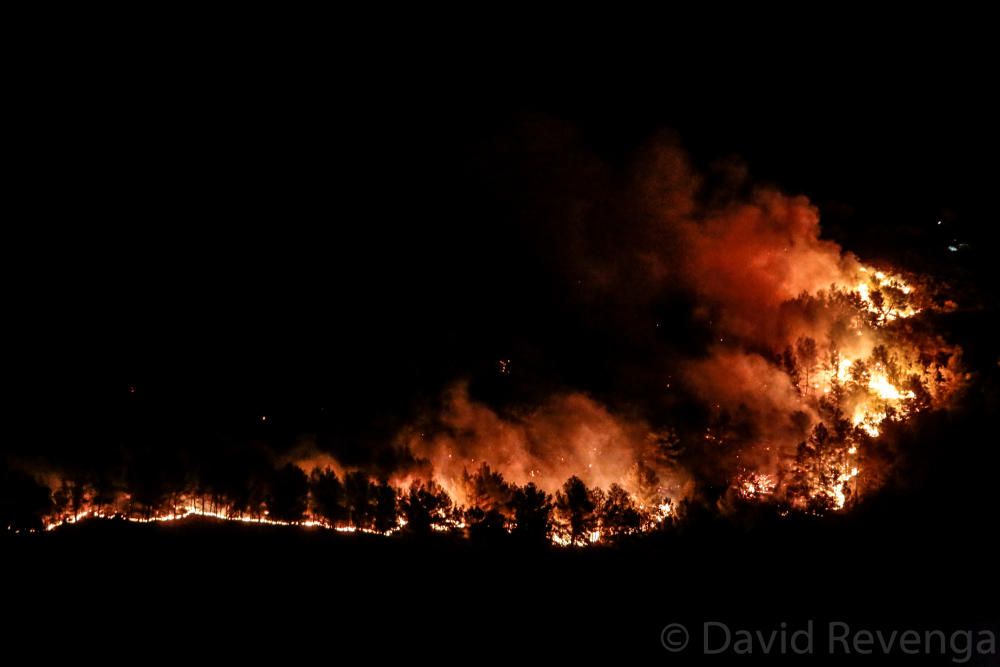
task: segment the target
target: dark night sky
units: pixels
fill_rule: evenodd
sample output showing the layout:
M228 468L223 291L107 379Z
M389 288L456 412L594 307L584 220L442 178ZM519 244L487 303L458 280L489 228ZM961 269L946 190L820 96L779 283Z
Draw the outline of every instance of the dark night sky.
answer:
M780 48L756 60L730 59L715 68L675 53L611 63L561 55L535 63L530 56L476 64L441 53L415 55L406 45L363 59L345 47L326 62L306 48L244 58L223 49L158 48L135 41L119 48L95 47L82 58L51 54L20 74L15 135L20 148L12 186L20 202L6 231L8 368L10 446L16 451L67 450L86 458L138 399L149 433L248 433L262 414L272 415L277 440L315 430L356 447L387 438L412 411L457 377L482 378L481 391L498 399L569 385L599 393L615 389L599 367L590 371L582 359L620 354L629 343L564 299L573 277L559 273L533 225L535 178L513 138L530 126L535 132L572 133L576 149L623 173L643 144L660 131L673 129L699 165L739 155L756 180L808 195L821 206L826 234L859 253L955 273L982 284L983 250L992 246L997 114L975 52L874 64L863 58L796 67ZM513 357L523 383L513 389L489 384L496 359ZM972 243L971 259L959 263L943 249L952 235ZM948 232L932 226L944 217Z

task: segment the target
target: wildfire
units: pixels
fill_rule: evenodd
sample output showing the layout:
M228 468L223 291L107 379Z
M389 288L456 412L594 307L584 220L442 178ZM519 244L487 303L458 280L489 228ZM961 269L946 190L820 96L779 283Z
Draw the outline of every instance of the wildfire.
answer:
M917 336L911 327L899 325L899 320L916 317L923 310L920 292L899 276L861 266L858 280L799 297L789 302L810 309L811 317L832 323L826 331L819 329L817 338L802 337L782 354L782 370L789 376L799 396L802 418L808 420L808 437L798 445L795 455L776 459L766 447L758 470L742 468L732 483L739 497L749 501L778 501L799 509L816 513L844 510L867 490L861 482L865 447L882 435L886 421L903 422L922 410L944 407L962 383L957 363L958 351L935 338ZM822 319L815 314L822 308Z
M844 357L838 364L836 377L839 382L846 382L849 378L848 374L853 364L853 360Z
M342 483L333 470L344 473L336 461L320 470L321 456L287 464L300 476L312 469L304 511L277 511L267 496L239 505L190 490L168 496L169 501L136 504L124 489L114 501L98 504L92 491L53 487L52 498L59 509L42 524L47 531L86 520L116 518L137 523L164 523L199 517L239 523L284 526L388 536L405 529L469 535L480 526L515 534L519 529L517 513L543 512L544 537L559 546L607 543L624 536L657 530L676 516L673 498L683 494L683 473L673 461L685 445L673 431L651 433L647 426L622 420L582 393L560 397L524 416L503 416L472 400L463 385L446 395L446 410L435 432L422 425L404 438L408 451L426 466L418 479L409 470L376 485L363 471L348 473ZM776 386L792 399L781 404L796 425L795 442L787 442L788 430L761 435L758 455L739 459L738 470L727 481L739 499L821 514L846 509L867 491L862 482L880 475L862 475L866 447L882 435L886 421L902 422L920 411L944 406L959 387L958 351L935 338L923 337L898 321L915 317L925 308L919 291L899 276L861 266L855 280L790 299L785 305L809 314L807 331L783 351L775 350L775 361L754 366L747 376L762 393ZM723 425L708 424L700 446L721 452L732 438ZM741 358L720 356L728 374ZM510 372L510 360L502 359L496 368L502 376ZM709 395L717 414L722 414L722 399ZM375 506L386 506L388 515L375 519ZM528 499L528 510L517 505Z
M864 400L858 404L854 410L851 421L853 426L860 428L872 437L878 437L880 433L880 426L888 416L888 408L892 408L899 417L906 417L913 411L908 403L917 397L913 390L901 391L889 381L883 373L877 372L872 374L868 387L872 395L872 400Z
M741 496L746 499L755 499L765 496L771 495L776 489L777 483L773 476L768 474L757 472L750 472L745 477L739 487L739 491Z
M856 410L852 419L852 424L856 427L861 429L873 438L880 436L880 430L879 425L886 419L887 415L885 411L872 411L868 410L863 406L859 406Z
M915 398L915 393L911 391L901 392L894 386L889 381L885 374L877 373L872 375L869 386L879 397L885 400L890 400L897 401Z
M377 530L372 527L333 523L309 513L299 520L281 520L268 516L266 509L263 516L251 516L222 509L205 509L206 499L190 497L180 506L162 510L151 515L136 515L127 510L113 508L103 509L90 509L49 517L43 524L44 531L50 532L64 526L95 520L118 520L141 524L172 523L194 518L206 518L220 521L271 526L289 526L347 533L359 533L387 537L397 534L409 525L407 519L399 515L395 525L386 530ZM463 517L466 509L453 507L449 510L442 508L431 514L430 530L440 533L465 534L471 526ZM636 524L636 532L656 531L672 514L672 502L666 499L663 503L650 507L638 505L640 522ZM606 542L609 534L616 529L598 519L594 528L586 533L583 544L596 544ZM572 546L581 544L562 525L554 524L549 540L556 546ZM507 520L502 528L508 533L513 533L517 523ZM115 505L128 505L128 497L122 497Z
M597 188L602 198L619 191L628 200L592 202L574 188L568 236L557 228L550 238L571 238L559 267L569 268L595 316L586 340L609 341L609 372L580 373L623 400L604 402L581 389L559 389L527 405L506 394L549 371L497 351L487 384L474 377L452 383L438 401L413 401L428 406L368 457L353 458L351 471L324 451L309 457L283 451L226 468L224 451L207 465L194 454L192 474L159 478L155 459L143 474L129 475L132 451L96 477L102 492L87 494L78 480L49 483L52 512L45 529L93 518L117 517L137 522L171 522L199 516L218 520L389 535L401 531L492 535L503 531L580 547L657 529L683 515L688 502L738 508L742 502L774 506L779 514L795 511L819 514L849 509L888 476L886 457L873 456L875 442L918 413L946 408L962 385L961 351L932 330L934 320L923 314L949 308L929 278L865 264L820 233L819 212L804 196L789 197L771 188L726 187L717 193L674 146L662 146L648 155L652 175L640 171L614 188ZM254 425L265 437L280 415L254 412ZM474 397L474 386L504 387L504 392L486 391L502 408ZM28 520L33 528L46 509L43 488ZM665 304L681 335L662 336L674 323L662 316ZM629 225L607 224L618 211L626 211ZM692 332L703 332L703 345L687 345ZM544 378L538 388L569 384ZM643 322L660 331L636 334ZM235 456L252 456L234 446Z
M117 518L137 523L173 522L195 517L251 524L289 526L388 536L408 526L402 508L426 505L421 523L426 530L466 535L482 522L512 534L518 530L513 497L527 486L546 485L534 491L536 507L551 513L546 534L555 545L601 544L625 535L655 531L676 514L666 489L676 490L677 484L659 477L666 468L642 464L663 459L682 446L675 435L635 432L585 396L570 397L520 421L507 421L457 391L449 415L450 432L473 434L486 423L483 448L478 439L428 438L422 431L413 439L427 455L432 468L427 483L406 475L379 488L362 473L349 474L342 484L329 468L309 483L330 482L341 496L347 488L361 488L366 510L341 499L339 513L323 512L311 489L307 509L292 520L273 516L259 501L252 511L238 511L228 502L184 492L162 507L134 506L127 492L107 505L96 505L90 492L71 491L73 511L60 511L44 522L45 531L91 519ZM863 493L862 474L865 447L881 436L886 420L901 421L922 410L944 405L959 384L954 351L910 336L894 322L918 315L917 291L899 277L862 267L858 284L803 298L816 299L842 333L817 340L802 338L782 355L782 367L798 396L798 407L807 435L793 455L769 438L758 468L742 463L730 484L746 502L765 502L816 513L844 510ZM518 458L520 452L534 447L543 433L562 446L553 455ZM370 513L379 493L396 519L377 523ZM704 446L722 448L727 441L723 430L708 427ZM604 483L590 488L574 475L576 469ZM506 459L505 476L489 468L492 456ZM560 493L557 488L568 472L571 476ZM466 471L469 466L482 466L474 475ZM68 491L53 489L53 498Z
M907 283L900 277L862 266L859 270L859 279L855 286L855 290L866 310L883 322L890 322L897 319L912 317L921 311L911 303L910 296L913 292L913 287Z
M536 421L508 421L472 402L461 389L454 394L448 424L454 433L473 434L486 423L484 442L425 437L423 430L412 441L427 455L432 468L427 484L405 475L384 489L395 512L408 503L428 503L422 523L430 531L467 535L491 511L500 515L490 524L510 533L518 531L512 501L517 484L540 485L538 505L551 504L549 539L558 546L604 543L623 535L653 531L674 517L674 503L665 496L677 483L664 484L660 469L642 465L641 460L655 461L681 446L675 435L634 432L586 397L570 397L530 416ZM731 483L739 497L748 502L767 502L816 513L844 510L866 490L861 483L865 447L881 435L886 420L901 421L922 410L944 405L959 385L954 351L906 338L895 321L916 316L918 292L899 277L861 267L858 285L832 289L814 298L844 324L846 333L817 340L803 338L783 354L783 369L798 395L801 415L806 418L808 435L793 455L770 452L775 442L769 439L759 468L742 464ZM255 511L245 513L188 492L162 508L143 507L134 512L128 493L109 505L95 507L88 495L76 498L74 511L61 511L44 522L45 530L90 519L118 518L137 523L172 522L197 517L251 524L287 526L391 536L408 525L402 514L390 526L342 509L339 520L314 508L315 500L310 494L309 508L294 520L278 519L258 504ZM600 487L581 486L571 500L552 491L576 469L605 482ZM518 459L518 453L534 446L542 432L563 446L552 455ZM708 427L705 446L725 447L724 432ZM504 476L488 467L492 457L501 455L507 462ZM371 487L364 502L374 502L375 487ZM469 466L483 466L474 476L466 471ZM630 467L628 454L641 462ZM365 477L361 485L375 484Z
M835 507L838 510L843 509L847 501L847 496L845 492L846 485L859 475L859 470L856 466L851 468L848 472L842 473L838 476L832 489L834 497Z
M86 510L72 515L49 519L43 527L46 532L54 530L61 526L73 524L92 519L118 519L141 524L174 522L194 517L206 518L230 522L278 526L293 526L325 529L348 533L360 532L379 535L391 535L406 525L402 519L397 527L383 532L368 528L352 526L336 525L317 519L305 519L298 521L286 521L269 518L265 516L260 517L246 516L220 511L205 510L191 504L176 509L167 513L143 517L115 511Z

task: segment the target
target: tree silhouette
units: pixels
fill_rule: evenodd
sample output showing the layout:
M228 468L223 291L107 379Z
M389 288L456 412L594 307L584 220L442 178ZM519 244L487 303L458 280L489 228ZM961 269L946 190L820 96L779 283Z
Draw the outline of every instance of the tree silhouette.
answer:
M238 495L239 502L236 506L239 512L248 514L252 517L260 517L268 500L269 490L267 478L262 474L253 474L247 478L246 486L239 490Z
M881 290L877 288L869 292L869 300L877 312L873 323L878 324L883 322L890 307Z
M561 490L557 492L555 506L560 520L567 529L571 542L575 544L585 544L597 527L598 517L596 512L598 505L595 491L590 490L578 476L572 476L566 482Z
M816 343L814 339L810 337L800 337L796 343L796 355L798 364L804 376L806 390L802 393L808 395L813 391L810 382L810 376L817 363L818 357L818 352Z
M214 465L208 468L212 476L209 486L229 507L233 514L239 516L247 515L256 518L261 516L270 494L274 473L272 463L259 452L253 451L238 450L224 453L221 457L224 461L222 465Z
M89 506L88 501L92 495L83 482L69 477L64 477L61 481L60 485L52 494L52 504L54 513L61 518L75 517L83 512L85 507Z
M513 490L500 473L492 470L488 464L483 463L477 471L471 474L463 470L463 482L465 487L466 497L470 506L479 508L486 512L494 510L502 513L506 511L513 495Z
M799 368L792 348L789 344L784 350L780 356L780 365L789 377L794 387L800 387Z
M348 514L346 504L346 492L345 488L334 471L329 468L322 470L317 468L312 471L309 479L310 493L314 514L333 525L338 525L348 520Z
M396 489L391 486L388 482L383 480L374 490L375 501L374 514L374 526L376 530L384 533L397 527L398 523L398 501Z
M553 507L551 497L543 491L537 488L534 483L530 483L523 487L515 489L511 502L515 520L515 526L512 533L522 542L536 544L547 544L551 533L551 512Z
M864 360L858 360L851 365L850 372L850 380L855 385L855 389L860 388L863 390L868 387L871 378L868 365Z
M635 502L624 488L615 483L610 486L600 510L600 522L602 533L614 539L636 533L640 530L642 518L638 508Z
M90 485L94 491L91 500L93 508L98 512L108 514L112 514L117 510L116 505L118 498L118 490L110 474L104 473L97 473L92 476Z
M401 503L403 512L407 522L407 530L416 534L428 534L434 525L440 525L447 520L452 507L452 502L446 493L432 480L424 483L416 481L411 484L409 491Z
M831 374L830 386L820 399L818 407L821 418L830 426L833 438L840 442L845 442L849 434L854 428L844 411L847 393L847 389L839 378L839 372L841 357L836 346L831 342L827 365L827 369Z
M147 450L136 455L128 464L126 468L126 486L130 493L131 506L129 512L147 519L164 506L173 487L170 478L170 466L162 457L158 457L154 452Z
M345 478L346 504L351 525L360 528L371 528L374 511L374 501L373 486L367 474L360 471L355 471L348 474Z
M918 375L910 374L907 379L904 388L908 391L913 393L912 405L915 411L920 411L929 409L932 404L932 397Z
M652 464L659 467L668 467L676 465L683 454L684 448L680 437L673 428L650 433L647 440L650 446L648 450L652 457Z
M463 480L466 496L469 506L465 513L465 520L470 529L470 536L478 540L496 541L506 536L506 524L512 515L511 502L513 495L513 487L506 482L501 474L492 470L485 462L475 473L463 472Z
M268 506L269 516L274 519L293 522L302 520L306 511L309 487L306 475L299 467L290 463L275 472Z
M845 444L836 440L835 434L822 423L818 422L807 440L799 444L788 489L788 495L794 506L819 513L826 512L836 507L836 500L832 492L837 488L839 478L843 467ZM851 490L845 482L840 488L847 496Z

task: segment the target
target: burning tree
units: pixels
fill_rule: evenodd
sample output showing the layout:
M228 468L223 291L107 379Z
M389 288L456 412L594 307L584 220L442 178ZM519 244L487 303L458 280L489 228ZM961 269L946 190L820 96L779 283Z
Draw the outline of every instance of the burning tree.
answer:
M563 539L572 544L584 544L598 540L599 534L597 530L599 516L597 511L603 500L603 495L599 489L591 490L579 477L571 476L555 496L556 514Z
M616 539L639 532L643 523L643 517L637 504L625 489L617 484L611 484L600 508L600 526L601 534L611 539Z
M407 530L416 534L426 534L435 529L447 528L449 523L453 521L453 504L447 493L433 481L422 482L414 481L401 502L402 511L406 521Z
M510 512L508 508L513 496L513 488L507 483L502 474L491 469L488 463L483 463L477 471L471 474L463 470L463 485L467 502L471 508L478 508L484 511L496 511L505 515Z

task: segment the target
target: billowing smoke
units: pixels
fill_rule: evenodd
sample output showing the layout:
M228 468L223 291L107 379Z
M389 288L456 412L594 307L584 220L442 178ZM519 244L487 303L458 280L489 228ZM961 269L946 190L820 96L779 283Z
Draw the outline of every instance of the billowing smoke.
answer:
M505 416L469 398L466 384L448 391L443 409L400 437L402 443L444 480L458 480L463 469L485 461L518 482L534 479L551 490L572 473L602 487L616 481L632 491L628 472L638 461L670 460L669 468L656 470L676 495L692 477L707 485L728 484L754 498L766 494L799 507L840 508L864 492L866 480L883 478L883 470L862 474L871 443L888 423L948 402L960 384L959 352L910 320L922 311L940 307L909 277L867 266L834 242L821 238L820 213L806 198L751 184L742 166L730 161L701 174L671 138L654 142L624 169L616 169L581 151L569 135L546 126L526 132L519 152L534 178L523 187L531 192L519 215L533 228L527 235L560 266L577 306L598 321L609 322L607 335L629 345L646 360L644 369L608 357L599 363L620 367L618 382L601 397L627 408L613 410L595 398L563 393ZM686 434L667 457L657 456L654 431L675 426ZM636 395L636 385L649 395Z
M543 404L503 417L486 405L470 398L467 383L459 383L447 390L442 411L427 423L408 429L401 437L402 444L427 466L410 473L436 476L454 498L463 499L461 480L485 463L500 472L510 481L520 485L531 483L553 492L572 476L578 476L589 485L605 488L616 483L647 502L662 501L663 497L677 498L685 482L681 471L662 460L658 445L647 424L613 415L607 408L582 393L555 395ZM643 479L644 474L653 478L653 489L647 488L650 478Z

